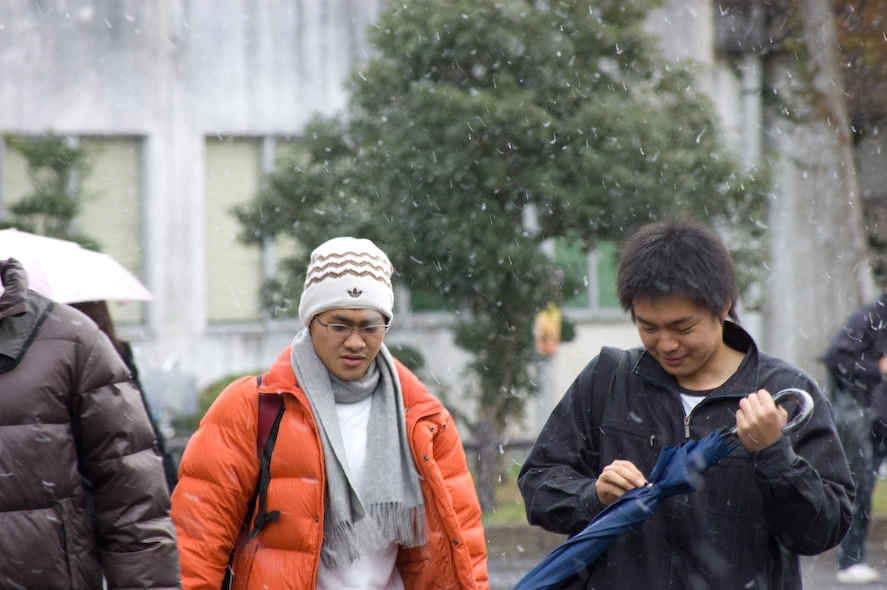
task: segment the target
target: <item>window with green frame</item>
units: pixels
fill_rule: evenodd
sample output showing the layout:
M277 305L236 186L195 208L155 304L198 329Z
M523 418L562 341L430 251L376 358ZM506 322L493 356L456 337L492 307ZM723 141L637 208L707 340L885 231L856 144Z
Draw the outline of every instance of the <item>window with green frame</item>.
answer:
M427 290L417 289L410 289L410 306L412 312L447 311L455 311L458 307L452 298L440 293Z
M579 286L574 293L566 294L565 308L615 309L619 307L616 291L616 280L618 268L617 247L614 242L607 241L599 242L594 250L587 254L579 240L555 239L554 260L567 276L574 278ZM442 294L428 290L413 288L410 292L411 312L442 311L451 311L456 309L455 303L449 298Z
M72 189L78 201L79 211L75 220L80 233L94 240L105 254L109 254L144 282L143 188L142 184L143 166L143 138L139 136L71 136L70 141L76 143L84 152L84 168L79 171L79 186ZM26 159L17 150L7 147L0 154L0 195L4 218L11 206L26 198L35 188L28 173ZM110 305L109 310L115 324L140 324L145 322L146 307L143 302L129 302L125 305Z
M594 250L587 254L579 240L555 239L554 260L563 270L566 276L574 278L580 286L574 293L565 294L564 307L573 308L610 309L619 307L616 292L616 278L618 267L616 243L608 241L599 242Z
M618 252L617 245L611 241L600 242L596 251L597 263L598 297L598 307L604 309L619 308L619 303L616 289L616 285L618 270Z
M105 252L111 254L138 277L145 276L145 237L143 231L143 137L119 137L95 136L80 138L80 145L86 150L88 173L83 180L80 224L83 232L99 240ZM115 324L137 324L145 322L146 304L141 302L130 302L123 305L108 306Z
M212 322L223 322L257 320L263 317L260 286L263 278L260 248L240 243L237 238L240 226L231 212L234 206L254 196L259 189L261 177L261 139L253 137L221 137L209 136L205 144L205 202L204 217L205 229L207 321Z

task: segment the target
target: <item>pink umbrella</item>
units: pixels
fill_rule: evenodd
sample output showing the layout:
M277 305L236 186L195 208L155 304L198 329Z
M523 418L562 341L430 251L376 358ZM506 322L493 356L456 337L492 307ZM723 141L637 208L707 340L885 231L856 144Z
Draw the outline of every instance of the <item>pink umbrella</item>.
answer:
M30 288L55 301L66 303L103 300L120 302L141 300L150 301L153 297L146 287L128 270L111 256L83 248L74 242L33 234L15 229L0 230L0 260L14 258L22 263L28 275Z

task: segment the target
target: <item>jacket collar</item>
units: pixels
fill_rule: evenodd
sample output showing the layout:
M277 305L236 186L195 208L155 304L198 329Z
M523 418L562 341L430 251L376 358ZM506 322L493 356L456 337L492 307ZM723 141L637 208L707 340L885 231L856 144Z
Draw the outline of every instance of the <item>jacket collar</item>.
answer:
M0 299L0 373L8 372L18 365L53 306L51 301L33 291L27 291L27 276L22 265L16 260L11 258L0 263L0 274L5 290Z
M745 353L745 357L736 372L721 386L714 391L711 395L746 395L760 388L758 384L759 350L752 337L740 325L728 320L724 320L723 341L727 346ZM642 348L638 348L641 354L632 370L633 373L650 382L678 394L681 390L676 379L665 371L657 361Z
M5 290L0 298L0 320L5 318L23 313L26 308L26 296L28 289L28 279L23 267L20 262L12 257L4 261L0 261L0 276Z

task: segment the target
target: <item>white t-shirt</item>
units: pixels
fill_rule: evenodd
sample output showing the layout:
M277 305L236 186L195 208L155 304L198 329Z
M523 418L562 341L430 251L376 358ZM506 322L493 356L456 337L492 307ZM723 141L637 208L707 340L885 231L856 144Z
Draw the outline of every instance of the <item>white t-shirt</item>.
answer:
M680 395L684 409L685 415L689 415L692 411L705 397L710 392L699 392L687 393L682 391Z
M317 590L404 590L404 585L395 564L399 548L395 542L377 551L368 553L350 564L333 569L327 568L321 561L318 572ZM366 460L368 428L372 396L359 402L348 404L335 404L340 428L343 438L349 473L359 496L363 496L365 476L364 469ZM384 474L371 474L372 477L384 477Z

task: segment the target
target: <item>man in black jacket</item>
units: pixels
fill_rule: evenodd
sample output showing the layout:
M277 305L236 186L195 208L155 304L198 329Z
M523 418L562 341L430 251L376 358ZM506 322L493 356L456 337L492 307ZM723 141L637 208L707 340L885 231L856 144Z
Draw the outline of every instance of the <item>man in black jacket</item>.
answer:
M646 225L630 238L623 248L617 282L618 299L637 327L643 347L624 352L608 379L592 379L599 356L589 363L553 411L522 468L519 481L530 523L567 536L581 531L596 514L631 489L643 486L663 448L701 437L719 428L736 426L740 446L706 472L696 492L671 497L635 531L621 535L598 560L571 580L570 588L801 588L799 555L820 553L837 545L850 526L853 483L828 405L813 379L795 367L759 351L751 337L734 322L737 294L732 261L723 243L708 227L691 222L673 221ZM787 388L807 389L815 403L811 420L792 436L782 435L788 412L774 403L771 394ZM594 390L594 382L613 383L609 390ZM603 404L594 404L595 396L607 396ZM601 417L594 409L603 406Z
M879 439L883 438L885 424L877 418L885 418L882 409L887 407L887 387L884 382L887 371L887 290L874 301L851 314L829 344L822 358L832 378L831 395L839 434L849 461L857 492L853 507L853 523L837 551L838 568L837 581L847 584L866 584L878 581L881 577L879 572L866 562L865 544L869 528L875 477L882 455L873 451L873 426Z

